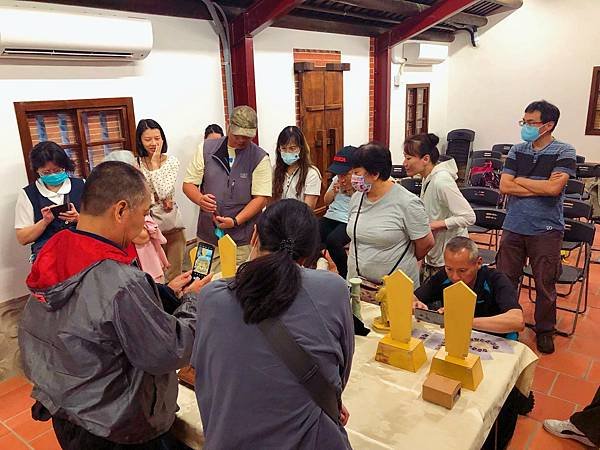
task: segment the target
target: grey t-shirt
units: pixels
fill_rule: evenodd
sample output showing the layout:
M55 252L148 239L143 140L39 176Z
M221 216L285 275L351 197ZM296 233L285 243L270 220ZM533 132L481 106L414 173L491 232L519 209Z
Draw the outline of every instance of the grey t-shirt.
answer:
M400 185L395 184L384 196L374 203L369 200L366 194L362 203L355 235L354 229L362 193L355 193L350 202L350 216L347 228L348 235L351 239L348 261L348 279L357 276L355 252L355 239L358 251L358 260L360 275L369 279L378 280L389 273L400 258L407 245L411 246L397 267L413 280L415 290L419 285L419 269L414 253L414 245L410 242L424 237L430 232L429 220L422 202L419 198Z
M257 326L243 323L242 309L225 279L208 284L199 294L195 342L191 362L196 370L196 394L201 413L205 437L204 449L345 449L349 447L345 430L333 422L312 399L306 390L273 351ZM326 271L302 269L302 287L296 299L280 318L299 344L313 356L325 377L341 391L349 378L354 348L354 332L347 284L339 275Z

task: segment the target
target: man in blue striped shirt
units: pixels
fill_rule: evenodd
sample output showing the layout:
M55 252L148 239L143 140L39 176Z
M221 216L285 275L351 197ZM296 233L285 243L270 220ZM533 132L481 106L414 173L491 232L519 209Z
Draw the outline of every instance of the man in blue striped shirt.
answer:
M497 268L508 276L517 287L527 258L532 268L536 291L535 326L537 349L544 353L554 353L553 335L556 323L556 283L561 273L561 259L560 254L564 229L563 208L564 189L570 176L575 176L576 154L572 146L554 139L552 133L556 126L560 115L559 108L542 99L528 105L520 122L521 136L525 142L514 145L509 152L501 179L500 188L502 193L508 195L507 214L503 227L502 238L497 258Z

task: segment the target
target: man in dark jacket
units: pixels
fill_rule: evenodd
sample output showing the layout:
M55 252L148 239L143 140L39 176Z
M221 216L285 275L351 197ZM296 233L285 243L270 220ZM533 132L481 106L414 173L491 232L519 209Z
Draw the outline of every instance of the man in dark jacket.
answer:
M150 194L142 173L126 163L108 162L96 167L89 176L82 198L82 209L77 229L63 231L55 235L40 252L27 281L32 294L24 310L19 332L19 341L25 374L34 384L32 395L37 401L33 409L34 417L52 416L54 429L63 449L163 449L175 417L178 387L175 370L188 364L194 339L196 306L195 299L187 293L197 290L208 281L196 282L186 289L179 306L171 316L163 310L158 288L151 277L132 265L133 257L125 250L142 229L150 204ZM181 288L181 276L172 286Z

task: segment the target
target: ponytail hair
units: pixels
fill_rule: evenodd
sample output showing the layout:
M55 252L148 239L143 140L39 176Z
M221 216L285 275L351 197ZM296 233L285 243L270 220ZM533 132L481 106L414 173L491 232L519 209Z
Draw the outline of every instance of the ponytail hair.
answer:
M439 143L439 139L435 134L429 133L421 133L407 138L404 143L404 153L411 156L422 158L427 155L429 155L432 163L435 164L438 162L440 155L437 145Z
M229 288L235 291L235 295L242 308L244 322L248 324L258 323L268 318L279 316L289 308L296 298L301 288L301 271L298 261L313 257L317 251L319 238L318 222L311 209L304 203L294 199L284 199L270 205L259 217L256 227L261 249L267 254L242 264L238 269L235 279L230 283Z

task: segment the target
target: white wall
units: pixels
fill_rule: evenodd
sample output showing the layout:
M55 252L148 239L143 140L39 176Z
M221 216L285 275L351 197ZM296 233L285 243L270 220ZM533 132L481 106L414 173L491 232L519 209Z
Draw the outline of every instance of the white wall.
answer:
M344 145L359 145L368 142L369 118L369 38L275 28L268 28L254 38L254 55L257 108L259 123L259 141L261 146L273 155L278 135L285 126L296 125L293 48L335 50L341 51L342 63L350 63L350 70L344 73Z
M0 132L4 146L0 154L0 178L4 184L0 196L0 247L2 251L0 262L0 302L26 294L24 281L29 269L29 248L20 246L16 241L14 233L14 208L18 189L28 184L13 104L16 101L54 100L128 96L133 97L136 121L142 118L154 118L164 127L169 145L169 152L181 161L180 183L185 169L202 138L204 128L208 123L224 123L218 41L208 21L154 16L98 10L89 10L95 13L149 18L152 22L154 31L154 48L146 60L132 64L92 65L48 63L33 64L0 62ZM178 189L177 198L184 214L188 238L195 236L195 225L197 210ZM77 11L85 9L32 3L19 2L20 6ZM0 1L0 6L13 5L13 2Z
M597 46L600 41L600 28L594 24L594 19L600 17L600 0L525 0L523 7L509 14L495 16L481 36L479 49L468 46L466 33L459 33L452 47L449 62L449 85L447 121L448 129L469 128L476 131L475 149L485 149L496 143L514 143L520 140L518 123L528 102L543 98L557 105L561 111L561 118L554 134L556 138L573 144L579 153L594 161L600 160L600 136L584 136L593 66L600 66L600 53Z

